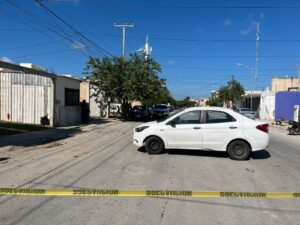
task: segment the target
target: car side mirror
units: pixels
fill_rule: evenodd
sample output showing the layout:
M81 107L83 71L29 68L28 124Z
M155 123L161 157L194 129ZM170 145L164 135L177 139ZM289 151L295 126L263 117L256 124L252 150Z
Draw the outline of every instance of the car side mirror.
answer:
M172 120L168 122L167 125L169 125L173 127L176 126L176 121L174 120Z

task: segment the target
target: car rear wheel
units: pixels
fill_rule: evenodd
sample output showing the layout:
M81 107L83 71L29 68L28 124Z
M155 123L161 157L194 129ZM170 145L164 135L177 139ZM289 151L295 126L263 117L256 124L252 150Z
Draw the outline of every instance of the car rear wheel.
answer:
M160 138L156 137L151 137L147 139L145 144L145 148L149 155L150 154L160 154L164 152L164 144L162 140Z
M250 147L245 141L239 140L237 140L230 143L227 149L227 151L231 159L238 160L245 160L249 158L251 151Z

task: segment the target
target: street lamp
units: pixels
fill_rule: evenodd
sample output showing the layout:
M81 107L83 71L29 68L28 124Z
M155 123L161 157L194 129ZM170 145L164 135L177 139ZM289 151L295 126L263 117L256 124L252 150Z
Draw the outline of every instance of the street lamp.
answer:
M250 72L251 70L251 76L255 79L254 73L254 69L246 65L240 63L236 63L237 66L243 67L249 70ZM252 89L250 95L250 107L252 111L253 109L253 95L254 81L252 81Z

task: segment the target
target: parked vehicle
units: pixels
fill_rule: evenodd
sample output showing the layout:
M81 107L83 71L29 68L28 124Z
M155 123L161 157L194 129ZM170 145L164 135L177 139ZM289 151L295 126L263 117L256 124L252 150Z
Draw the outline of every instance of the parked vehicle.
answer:
M289 133L289 135L300 134L300 122L293 121L289 121L289 125L287 129Z
M234 111L239 113L251 119L255 119L255 112L250 109L246 108L238 108L234 110Z
M152 112L152 117L155 119L160 119L164 117L167 117L169 114L169 107L167 105L163 104L158 104L154 105Z
M166 149L196 149L222 151L227 151L231 158L237 160L244 160L250 157L251 152L264 149L269 145L269 138L268 131L269 125L263 122L256 121L246 117L229 109L214 107L192 107L176 113L163 121L159 122L153 122L145 123L135 128L133 138L133 143L139 147L145 146L146 151L150 154L160 154Z
M132 120L141 121L146 121L150 119L151 115L151 113L149 107L145 106L134 106L130 112L130 117Z

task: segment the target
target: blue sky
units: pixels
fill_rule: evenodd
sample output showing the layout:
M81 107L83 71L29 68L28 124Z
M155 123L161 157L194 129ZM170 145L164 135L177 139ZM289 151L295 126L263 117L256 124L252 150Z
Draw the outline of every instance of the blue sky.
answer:
M164 1L120 0L43 0L43 4L48 7L97 45L89 43L73 31L49 14L32 0L18 0L12 1L0 0L0 58L14 63L29 62L47 67L59 74L73 74L81 77L89 53L100 57L104 55L99 46L113 55L121 55L121 29L112 27L114 23L133 22L136 28L127 29L127 53L141 48L145 41L145 35L149 34L150 44L153 48L153 56L162 66L162 77L167 79L167 85L176 98L182 98L186 96L197 98L210 96L210 91L218 88L229 80L232 75L242 83L246 89L251 89L253 81L250 71L242 67L238 67L235 63L241 63L251 68L255 68L255 24L260 23L259 67L257 89L262 89L271 85L271 77L276 76L297 76L300 59L300 2L296 0L278 1L262 0L258 1L236 0L206 0L190 1L168 0ZM42 27L32 18L36 16L43 20ZM9 2L13 2L18 7L13 7ZM65 32L59 35L53 31Z

